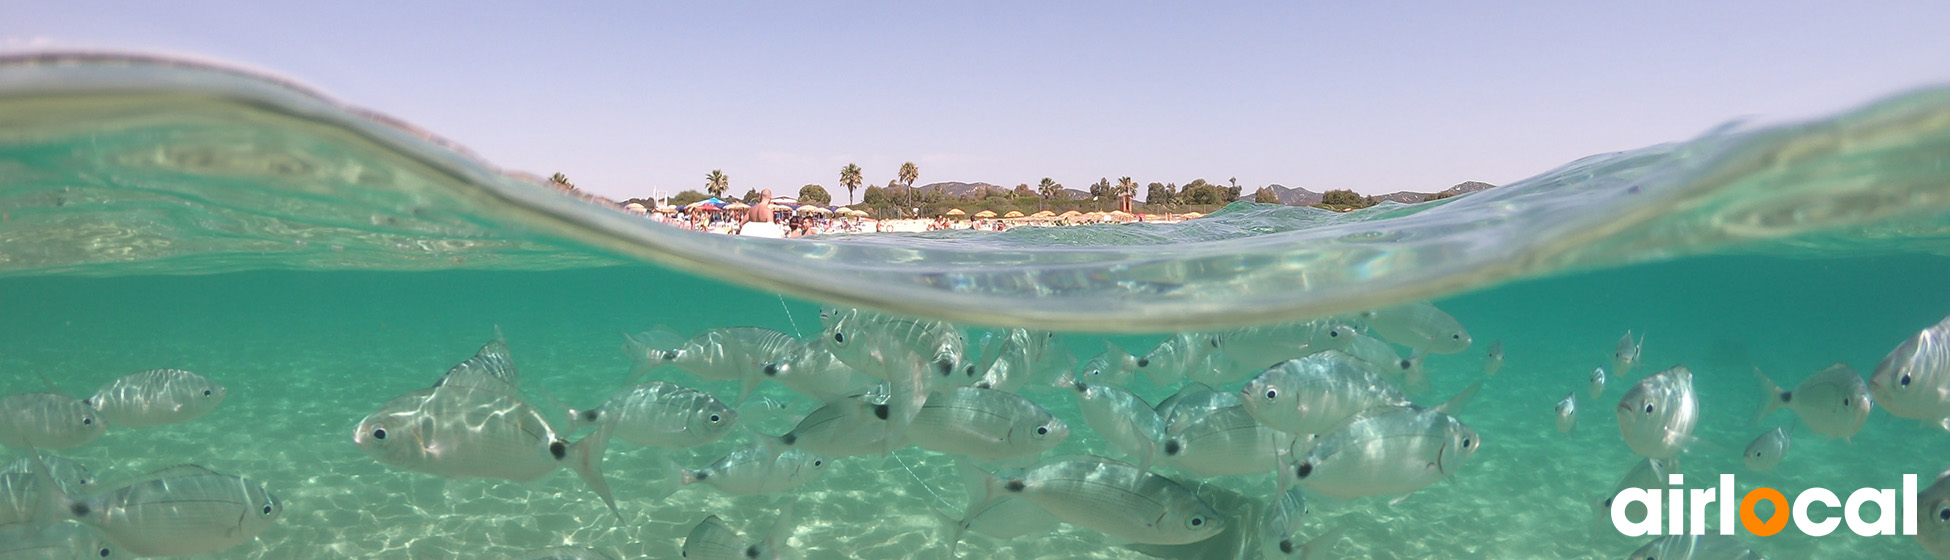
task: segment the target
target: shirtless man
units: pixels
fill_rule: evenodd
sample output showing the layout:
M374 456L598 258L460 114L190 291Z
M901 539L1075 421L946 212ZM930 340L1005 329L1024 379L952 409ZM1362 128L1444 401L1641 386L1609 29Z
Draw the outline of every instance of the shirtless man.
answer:
M761 196L759 201L751 205L747 212L747 222L759 222L770 223L774 219L772 207L770 201L773 196L772 191L765 189L760 192Z

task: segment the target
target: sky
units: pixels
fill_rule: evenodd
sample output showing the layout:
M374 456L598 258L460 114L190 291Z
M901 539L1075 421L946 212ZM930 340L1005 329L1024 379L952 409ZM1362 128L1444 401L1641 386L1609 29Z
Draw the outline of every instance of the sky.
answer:
M819 183L844 201L837 172L856 162L870 184L886 185L904 161L917 163L921 185L939 181L1037 184L1044 176L1078 190L1102 178L1132 177L1139 183L1237 180L1249 192L1266 184L1363 192L1437 191L1468 179L1507 185L1585 156L1684 140L1736 119L1763 124L1823 116L1917 87L1950 84L1950 3L1728 2L1264 2L832 2L321 2L295 6L264 2L0 2L0 51L102 49L182 54L231 62L295 79L348 103L398 117L468 147L495 166L543 175L562 172L582 189L618 199L701 189L712 169L729 175L733 195L759 187L787 193Z

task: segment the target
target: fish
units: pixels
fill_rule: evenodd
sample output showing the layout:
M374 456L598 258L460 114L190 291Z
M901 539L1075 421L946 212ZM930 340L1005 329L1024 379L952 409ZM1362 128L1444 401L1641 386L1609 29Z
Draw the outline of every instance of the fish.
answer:
M1327 350L1345 350L1358 333L1350 326L1335 321L1317 320L1285 323L1228 330L1211 335L1217 340L1216 352L1226 355L1248 370L1246 374L1262 370L1273 364Z
M1426 354L1418 353L1405 358L1397 354L1394 348L1385 341L1371 336L1357 334L1345 350L1347 354L1359 360L1358 364L1411 391L1420 392L1429 386L1425 373L1421 365L1421 359Z
M817 455L833 458L879 454L889 447L886 443L886 420L890 413L888 405L865 400L864 395L832 400L802 418L793 429L777 437L759 435L760 439L776 442L777 449L796 448Z
M1757 472L1765 472L1773 469L1783 460L1791 445L1791 435L1787 428L1776 428L1760 435L1747 446L1743 453L1743 460L1748 468Z
M1053 332L1012 328L1000 331L1001 336L994 336L985 346L982 358L971 371L978 376L973 382L974 387L1014 392L1030 383L1047 383L1047 372L1059 371L1064 368L1047 367L1056 354L1068 357L1067 353L1051 352L1051 347L1056 338Z
M1607 382L1607 371L1602 367L1598 367L1593 370L1588 379L1588 391L1592 400L1597 400L1601 398L1606 388Z
M1894 416L1921 421L1927 426L1950 431L1950 316L1905 340L1881 360L1869 381L1870 392L1876 403Z
M1493 342L1491 346L1487 350L1483 364L1483 368L1485 376L1493 376L1501 369L1504 359L1504 352L1500 340Z
M1572 392L1566 395L1555 407L1556 421L1557 428L1560 433L1570 433L1575 429L1577 418L1577 404L1576 393Z
M1282 558L1294 554L1304 543L1294 541L1311 512L1301 488L1296 486L1287 489L1269 498L1269 502L1262 515L1259 531L1259 536L1268 558Z
M1055 447L1068 437L1070 431L1065 423L1029 399L1001 390L976 387L959 387L951 390L932 393L907 432L908 439L917 446L937 452L960 455L987 460L999 460L1035 456Z
M0 526L35 521L40 514L50 508L59 494L51 478L38 476L34 473L8 472L0 475Z
M1766 560L1763 556L1755 552L1733 537L1710 533L1699 535L1671 535L1659 538L1643 546L1629 556L1629 560Z
M221 551L251 540L275 523L282 515L282 501L251 479L224 474L196 465L182 465L153 472L133 482L94 497L76 500L64 494L59 498L68 505L59 509L67 518L80 522L112 542L115 548L133 556L173 556Z
M1258 501L1240 493L1214 485L1201 485L1194 490L1199 498L1226 518L1225 528L1211 537L1192 543L1171 545L1159 544L1123 544L1123 548L1135 551L1148 557L1169 560L1205 560L1250 558L1259 547L1259 522L1264 508Z
M1081 364L1072 377L1073 380L1093 385L1112 385L1125 388L1130 385L1136 371L1136 359L1107 339L1104 343L1106 350Z
M1165 422L1168 428L1173 425L1180 425L1193 419L1200 418L1220 409L1242 405L1238 392L1218 391L1202 383L1192 382L1182 386L1171 395L1158 403L1154 409Z
M1216 336L1204 333L1180 332L1166 338L1143 356L1135 359L1133 365L1157 386L1166 387L1175 385L1196 369L1204 367L1210 354L1218 348L1220 341Z
M728 495L752 495L782 492L796 488L823 475L830 462L828 458L798 449L779 450L762 441L761 443L739 447L703 469L684 469L672 463L669 467L672 473L654 493L656 499L666 498L682 486L698 483L705 483Z
M622 517L600 467L610 430L601 426L591 435L571 444L514 391L518 382L506 343L498 336L482 347L475 356L454 367L433 387L397 396L363 419L352 434L353 442L378 462L397 469L452 478L479 478L525 482L536 480L566 466L576 472L618 517Z
M0 526L0 560L93 560L123 557L119 548L91 530L78 524L66 523L45 527L23 523Z
M1792 391L1782 390L1756 367L1755 372L1762 395L1762 407L1756 422L1784 406L1789 409L1815 432L1847 440L1861 431L1873 405L1868 387L1857 372L1844 363L1836 363L1807 378Z
M738 422L738 413L707 393L672 383L652 381L637 385L608 399L600 407L584 410L569 409L564 432L572 433L585 426L604 425L612 437L644 446L675 448L690 448L722 440Z
M568 547L550 547L544 549L532 550L513 557L513 560L618 560L613 556L604 552L590 548Z
M1275 460L1280 450L1293 446L1296 436L1260 424L1243 406L1235 405L1211 411L1197 417L1184 417L1183 421L1167 427L1166 437L1159 449L1164 461L1204 477L1259 473L1276 470L1279 466Z
M88 468L78 462L57 456L44 454L40 457L53 478L72 495L92 494L96 487L97 479ZM31 474L35 471L33 457L24 457L0 467L0 476L8 474ZM0 525L7 524L0 521Z
M1453 316L1428 303L1416 302L1361 312L1357 316L1372 332L1393 343L1436 354L1452 354L1462 352L1472 343L1472 337Z
M654 330L636 335L626 335L625 351L637 362L629 377L634 380L654 369L667 365L676 367L704 379L741 381L739 403L750 395L759 383L778 373L782 366L791 364L805 353L805 344L792 336L776 330L758 327L731 327L711 329L685 340L667 327L660 327Z
M1598 497L1593 503L1596 522L1607 530L1612 530L1611 515L1611 508L1618 494L1629 488L1636 488L1657 491L1663 491L1669 488L1669 474L1676 472L1672 463L1666 460L1650 458L1642 458L1615 483L1610 492ZM1631 502L1627 504L1625 512L1629 519L1644 519L1648 514L1643 503Z
M847 319L838 321L822 334L821 340L834 355L849 365L871 376L887 381L888 409L884 454L890 454L906 437L906 433L936 385L953 386L959 363L959 346L946 342L952 338L959 340L959 331L939 322L898 321L873 315L856 314Z
M1313 448L1282 471L1282 475L1318 493L1341 499L1388 494L1403 494L1399 501L1415 491L1448 477L1459 471L1480 447L1481 440L1475 431L1440 409L1411 408L1391 408L1384 412L1358 417L1348 425L1321 438Z
M1915 524L1917 528L1915 538L1923 548L1938 559L1950 560L1950 470L1946 470L1937 477L1933 484L1918 493Z
M1612 357L1612 373L1621 377L1628 375L1630 371L1640 360L1644 335L1642 333L1639 338L1634 340L1632 331L1628 330L1617 342Z
M1401 390L1370 370L1359 365L1358 359L1338 351L1330 350L1276 364L1249 381L1239 392L1240 402L1252 416L1268 427L1295 435L1328 433L1345 424L1358 413L1380 407L1400 407L1410 405Z
M0 398L0 444L23 449L63 449L77 447L94 441L105 431L107 423L101 420L97 411L82 401L66 395L54 393L24 393Z
M1061 520L1031 502L1006 495L994 496L992 500L983 501L984 480L990 474L979 469L960 469L968 504L979 509L964 510L957 518L937 510L936 514L957 538L949 543L950 558L955 557L960 535L972 532L999 539L1013 539L1022 536L1052 532L1061 524ZM1010 471L1009 476L1020 476L1020 470Z
M786 364L771 364L767 367L761 367L760 372L764 379L778 383L799 393L824 401L865 393L880 384L879 380L863 373L844 363L823 346L815 345L806 345L800 354Z
M1693 387L1693 373L1684 366L1676 366L1640 380L1624 394L1616 408L1622 437L1632 450L1642 456L1660 459L1675 459L1693 440L1692 433L1699 420L1698 402Z
M128 374L109 383L83 402L95 408L103 419L117 427L141 427L184 423L205 415L214 410L228 393L223 386L195 373L174 369L155 369Z
M1136 466L1142 471L1149 471L1163 444L1166 430L1165 421L1154 408L1137 395L1116 385L1079 381L1069 375L1058 379L1057 386L1074 390L1086 425L1136 461Z
M753 543L727 526L715 515L708 516L688 533L683 543L680 554L686 560L728 560L802 558L800 554L789 546L788 541L795 529L795 499L788 501L780 510L771 529L763 540Z
M1006 497L1027 500L1064 522L1137 544L1184 544L1202 541L1218 534L1232 523L1188 488L1165 476L1142 471L1128 464L1095 457L1080 457L1049 462L1015 475L997 476L986 472L965 474L965 478L981 480L982 495L964 511L981 511L987 502ZM957 464L965 471L978 469L962 458ZM961 531L957 530L949 542L959 542Z

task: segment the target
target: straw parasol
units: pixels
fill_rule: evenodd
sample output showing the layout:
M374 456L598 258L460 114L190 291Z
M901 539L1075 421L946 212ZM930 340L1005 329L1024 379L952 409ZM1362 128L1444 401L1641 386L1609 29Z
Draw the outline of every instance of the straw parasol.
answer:
M648 213L646 207L640 203L633 202L624 206L624 209L629 212L640 215Z
M1097 221L1102 219L1107 215L1102 212L1094 211L1082 215L1081 218L1087 221Z
M1196 212L1188 212L1182 215L1184 219L1194 219L1198 218L1203 217L1203 214Z
M1056 215L1053 211L1047 210L1041 210L1029 216L1035 218L1047 218L1052 217Z
M989 210L984 210L978 213L974 216L980 218L993 218L997 216L993 211Z
M1107 217L1121 221L1128 221L1133 219L1134 215L1118 210L1109 213Z
M1024 217L1024 214L1019 211L1011 210L1007 214L1003 215L1003 218L1011 219Z
M954 208L945 213L946 216L957 217L966 215L966 212L958 208Z
M741 202L734 202L724 207L724 209L728 211L740 211L749 209L751 205Z
M829 214L831 211L821 207L813 205L802 205L795 212L802 214Z
M674 214L678 212L678 207L665 205L663 206L659 206L654 210L658 213L669 214Z

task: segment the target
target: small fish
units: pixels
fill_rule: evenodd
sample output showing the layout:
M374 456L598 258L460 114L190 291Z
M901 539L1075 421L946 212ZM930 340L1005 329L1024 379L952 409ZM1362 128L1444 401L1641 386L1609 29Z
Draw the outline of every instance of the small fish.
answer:
M1119 386L1081 381L1066 376L1058 380L1057 386L1076 390L1085 423L1096 433L1102 436L1135 460L1139 470L1148 472L1158 456L1165 437L1166 425L1154 408L1137 395Z
M1926 425L1950 431L1950 316L1904 341L1879 363L1869 382L1871 393L1877 404L1895 416L1921 421Z
M139 427L174 424L191 421L214 410L228 393L224 387L198 374L177 369L155 369L125 375L104 386L84 402L94 407L106 421L116 426Z
M516 378L507 346L498 336L480 349L475 356L456 366L434 387L396 397L362 420L353 434L353 442L380 463L403 470L454 478L482 478L523 482L536 480L566 466L574 470L620 519L620 515L600 467L609 436L608 429L600 428L592 435L571 444L538 412L513 392Z
M763 364L759 370L765 380L774 381L802 394L824 401L828 401L864 393L878 385L880 381L857 370L840 360L824 347L819 345L806 345L801 353L790 362L783 364Z
M1448 477L1464 467L1480 446L1480 439L1475 431L1440 409L1395 408L1373 415L1359 417L1346 426L1321 438L1313 449L1282 470L1282 474L1318 493L1341 499L1387 494L1408 494Z
M94 493L97 480L89 469L77 462L54 455L42 455L43 464L47 466L52 477L71 495L84 495ZM4 466L0 466L0 475L16 473L21 474L31 474L35 471L32 457L24 457ZM7 524L0 521L0 525Z
M1692 432L1699 420L1698 402L1694 391L1692 373L1685 366L1677 366L1639 380L1621 399L1616 408L1622 436L1630 448L1641 456L1660 459L1674 459L1693 441Z
M1606 388L1607 382L1607 375L1606 370L1602 367L1598 367L1593 370L1589 377L1588 384L1588 391L1592 400L1597 400L1601 398Z
M0 560L94 560L120 557L117 553L120 549L92 531L78 524L61 523L47 528L21 522L20 524L0 525Z
M1073 458L1044 464L1016 475L964 474L982 482L982 496L965 511L982 511L985 503L1005 497L1028 500L1064 522L1134 543L1147 544L1189 544L1215 536L1232 522L1201 500L1192 490L1169 478L1139 470L1128 464L1097 458ZM957 462L964 471L977 468L962 460ZM959 542L960 533L958 529L949 542Z
M974 387L1014 392L1031 383L1048 383L1047 379L1036 379L1047 372L1059 370L1043 367L1050 359L1052 343L1055 339L1053 333L1019 328L1012 328L1001 331L986 344L980 361L969 371L975 373L977 378L973 382Z
M1345 350L1358 333L1348 325L1334 321L1318 320L1277 324L1228 330L1212 335L1219 341L1215 351L1225 354L1249 370L1247 374L1261 370L1273 364L1327 350Z
M631 373L631 379L637 379L647 372L666 365L675 366L700 378L741 381L740 402L771 375L777 375L782 364L791 364L803 354L806 346L795 337L775 330L757 327L732 327L711 329L686 340L668 328L661 326L649 332L626 336L625 351L637 362Z
M35 521L38 515L49 508L58 498L59 494L55 488L47 482L50 478L38 476L33 472L25 473L9 472L0 475L0 526Z
M1783 407L1789 408L1815 432L1847 440L1862 429L1872 407L1871 397L1868 387L1857 372L1844 363L1836 363L1807 378L1792 391L1781 390L1756 367L1755 372L1762 395L1762 409L1754 422Z
M1412 392L1422 392L1428 388L1429 384L1422 366L1422 361L1426 353L1418 351L1406 358L1399 355L1389 343L1378 338L1357 334L1344 352L1359 360L1358 364L1371 371Z
M1748 468L1757 472L1765 472L1774 468L1783 460L1791 445L1791 434L1786 428L1776 428L1760 435L1748 445L1743 453L1743 460Z
M644 446L675 448L696 447L721 440L738 421L738 413L709 394L676 384L653 381L640 384L610 398L597 408L585 410L569 409L565 431L571 433L585 426L602 424L607 426L612 437Z
M671 465L672 475L656 493L656 498L661 499L675 492L679 487L696 483L708 484L729 495L755 495L787 491L816 479L824 473L830 461L825 457L797 449L778 450L767 442L735 449L704 469L690 470Z
M614 556L604 552L589 548L567 547L551 547L543 549L529 551L513 557L513 560L617 560Z
M1504 352L1500 340L1493 342L1486 354L1483 365L1485 376L1494 376L1500 369L1504 361Z
M1917 497L1916 523L1917 531L1915 537L1922 547L1938 559L1950 559L1950 470L1945 470L1931 486L1920 491Z
M1642 458L1622 476L1609 492L1597 498L1593 503L1597 522L1607 528L1611 527L1611 507L1618 494L1629 488L1637 488L1656 491L1666 490L1669 486L1669 474L1674 472L1672 464L1664 459ZM1643 503L1633 502L1627 504L1626 514L1629 519L1642 519L1648 514Z
M68 505L60 510L108 539L118 549L135 556L172 556L220 551L251 540L282 516L282 502L251 479L222 474L199 466L185 465L154 472L135 482L89 499L75 500L65 495L60 496Z
M878 454L886 450L886 420L890 413L888 405L871 402L862 397L834 399L801 419L792 430L778 437L761 436L759 438L775 442L778 449L795 448L817 455L835 458Z
M66 395L51 393L27 393L0 398L0 444L17 448L52 449L72 448L92 442L104 432L107 423L98 419L99 413L82 401Z
M1565 397L1555 406L1556 424L1560 433L1569 433L1574 430L1577 420L1577 401L1575 391Z
M892 319L857 313L830 326L820 337L826 348L845 363L873 377L886 380L888 412L884 453L889 453L906 439L906 433L936 385L954 386L960 360L960 346L946 342L960 332L944 323Z
M1733 537L1710 533L1701 535L1672 535L1659 538L1643 546L1630 556L1629 560L1766 560L1763 556L1753 551Z
M1296 436L1262 425L1242 406L1236 405L1215 410L1198 417L1186 417L1184 421L1167 427L1166 437L1161 446L1162 460L1199 475L1207 477L1269 472L1278 469L1276 458L1281 451L1293 445Z
M1012 539L1023 536L1053 532L1061 525L1061 520L1031 502L1006 495L996 496L984 503L984 481L990 474L979 469L961 469L968 505L979 508L965 511L957 519L937 510L937 516L957 535L972 532L999 539ZM957 557L955 552L960 540L949 542L950 558ZM1020 476L1020 470L1010 472L1005 476Z
M1093 385L1112 385L1120 387L1129 387L1136 370L1136 358L1132 357L1121 348L1106 340L1106 350L1081 364L1073 376L1074 380Z
M1326 434L1343 425L1356 414L1379 407L1402 407L1410 403L1402 392L1383 378L1360 365L1358 360L1342 352L1330 350L1279 363L1261 373L1242 388L1238 397L1245 409L1266 426L1292 434Z
M987 460L998 460L1035 456L1055 447L1068 437L1070 431L1065 423L1029 399L1002 390L973 387L958 387L949 391L932 393L907 432L908 439L917 446L937 452L960 455Z
M1190 421L1207 416L1221 409L1243 405L1238 392L1218 391L1203 383L1193 382L1182 386L1174 393L1158 403L1154 408L1169 430L1171 426L1182 426Z
M688 560L738 560L755 559L768 560L801 557L799 553L789 547L788 541L795 528L794 510L796 502L796 497L783 506L766 538L754 544L727 526L715 515L708 516L689 532L682 545L681 556Z
M1472 343L1472 337L1453 316L1428 303L1416 302L1362 312L1357 316L1376 334L1388 341L1431 353L1450 354L1462 352Z
M1303 543L1296 542L1295 539L1308 516L1310 511L1302 489L1296 486L1283 491L1272 497L1262 517L1259 536L1270 558L1283 558L1294 554Z
M1181 332L1168 337L1143 356L1133 361L1137 371L1144 373L1154 384L1163 387L1175 385L1208 362L1207 357L1220 346L1220 340L1215 336L1204 333Z
M1628 330L1617 342L1612 357L1612 373L1624 378L1640 360L1642 350L1643 338L1642 334L1635 341L1632 331Z

